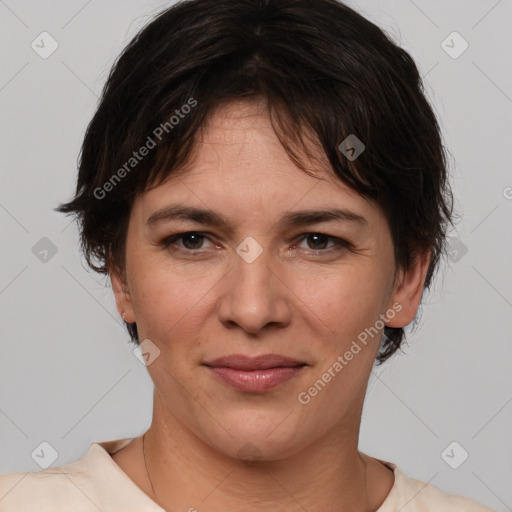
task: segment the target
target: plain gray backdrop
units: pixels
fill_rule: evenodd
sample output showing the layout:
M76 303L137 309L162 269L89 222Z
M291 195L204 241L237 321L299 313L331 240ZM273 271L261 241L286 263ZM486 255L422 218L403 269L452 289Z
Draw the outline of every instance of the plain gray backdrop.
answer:
M53 467L81 457L92 442L140 435L151 423L152 383L143 364L134 356L106 279L87 270L79 252L76 225L51 209L70 198L75 186L77 158L86 126L94 113L104 83L115 57L149 18L171 3L149 0L72 1L0 0L1 66L0 70L1 150L0 224L2 231L0 278L0 473L40 470L31 455L44 440L58 452ZM456 199L455 208L463 219L450 237L450 258L439 273L433 290L425 296L418 328L409 335L403 351L372 373L361 427L360 450L373 456L396 463L406 475L432 484L446 492L468 496L498 511L512 510L512 271L512 174L510 160L512 124L512 0L354 0L346 2L385 30L414 57L425 80L426 92L438 115L450 157L451 180Z

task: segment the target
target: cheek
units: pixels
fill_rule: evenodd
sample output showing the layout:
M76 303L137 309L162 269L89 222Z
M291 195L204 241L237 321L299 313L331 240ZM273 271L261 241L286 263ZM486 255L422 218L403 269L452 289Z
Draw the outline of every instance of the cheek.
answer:
M195 337L202 324L200 318L209 299L209 294L218 278L211 272L191 273L189 269L176 267L171 268L167 262L157 261L151 262L150 258L141 257L133 260L130 288L132 300L140 336L158 339L163 343L166 339L175 335L179 331L181 339L189 339L183 334L188 330L191 337Z
M386 292L386 281L383 277L384 272L376 266L351 265L335 270L331 270L297 281L293 288L295 295L300 298L298 302L303 310L304 314L317 323L317 327L331 337L335 336L338 342L357 336L364 328L374 324L376 320L383 311L384 302L383 298Z

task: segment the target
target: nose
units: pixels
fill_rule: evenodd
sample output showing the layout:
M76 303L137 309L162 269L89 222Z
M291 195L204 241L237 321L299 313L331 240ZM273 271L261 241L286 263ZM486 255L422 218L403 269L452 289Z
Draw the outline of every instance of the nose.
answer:
M291 317L291 298L293 294L290 289L283 271L283 267L269 251L265 250L253 261L245 259L236 252L233 258L233 267L222 282L217 310L220 321L231 329L236 325L248 333L257 334L266 326L284 327L290 323Z

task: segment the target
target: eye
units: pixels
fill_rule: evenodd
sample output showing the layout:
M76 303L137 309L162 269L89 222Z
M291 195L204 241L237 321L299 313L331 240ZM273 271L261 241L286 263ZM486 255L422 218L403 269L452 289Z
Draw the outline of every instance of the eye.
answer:
M193 232L189 232L179 233L166 238L161 243L164 248L191 253L205 252L204 241L209 239L204 233L191 231ZM308 248L316 254L333 252L342 248L352 248L350 243L342 239L321 233L306 233L301 236L298 243L306 241ZM292 249L296 248L304 249L295 244ZM329 241L332 244L329 246Z
M350 247L350 244L346 241L342 239L321 233L305 233L299 241L305 241L311 250L315 252L332 252L333 249L336 250L343 247L348 248ZM332 241L333 245L326 247L329 241Z
M162 243L164 247L168 248L175 245L177 241L181 240L183 245L182 247L177 246L176 249L185 251L194 252L198 252L199 249L203 249L203 242L207 238L205 234L198 232L186 232L173 235L165 239Z

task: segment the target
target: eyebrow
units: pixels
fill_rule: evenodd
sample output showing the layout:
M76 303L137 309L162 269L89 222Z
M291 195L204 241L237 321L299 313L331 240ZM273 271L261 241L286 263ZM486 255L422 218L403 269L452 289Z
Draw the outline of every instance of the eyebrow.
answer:
M191 221L216 227L221 228L231 233L236 230L225 217L213 210L187 206L173 205L154 212L146 221L146 225L151 228L162 222L178 219ZM360 214L348 209L338 209L305 210L285 212L277 224L286 227L295 227L312 224L335 221L358 224L361 226L368 226L368 220Z

